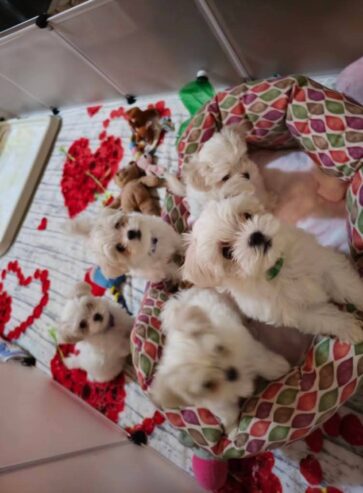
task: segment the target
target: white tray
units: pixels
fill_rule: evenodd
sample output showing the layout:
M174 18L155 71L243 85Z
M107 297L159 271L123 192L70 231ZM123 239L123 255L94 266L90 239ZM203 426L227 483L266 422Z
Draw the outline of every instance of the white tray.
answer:
M10 120L0 123L0 255L3 255L12 243L28 207L42 171L47 161L61 122L59 117L46 115L41 116Z

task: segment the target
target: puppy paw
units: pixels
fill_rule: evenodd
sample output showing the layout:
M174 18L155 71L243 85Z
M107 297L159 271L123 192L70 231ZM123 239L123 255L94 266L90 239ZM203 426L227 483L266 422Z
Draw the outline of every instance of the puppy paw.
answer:
M339 335L339 339L345 342L348 342L353 344L357 344L363 341L363 328L362 323L357 320L356 323L353 324L343 330Z

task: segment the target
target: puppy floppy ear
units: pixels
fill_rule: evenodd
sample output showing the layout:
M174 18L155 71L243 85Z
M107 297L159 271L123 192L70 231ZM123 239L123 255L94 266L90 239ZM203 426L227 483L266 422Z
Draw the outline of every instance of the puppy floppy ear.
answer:
M76 235L88 237L90 234L92 227L92 222L90 218L76 218L78 219L67 220L63 225L63 229L66 233Z
M211 259L199 258L195 242L192 238L192 234L188 234L186 241L189 245L186 250L184 263L182 269L182 279L202 288L214 287L220 284L221 276L223 276L223 272L220 268L220 259L215 262L209 260Z
M182 176L185 183L189 184L198 190L203 191L207 191L211 188L207 184L203 175L202 170L207 164L200 162L198 158L194 158L184 164L182 171Z
M170 373L166 376L159 373L156 373L150 389L150 396L154 403L161 408L172 408L183 407L187 404L182 397L175 392L174 388L178 387L173 385L173 380Z
M178 330L196 336L208 329L210 325L210 320L207 314L199 306L193 305L185 305L176 297L169 299L165 305L161 313L161 316L163 328L163 332L167 334L170 331Z
M91 293L91 287L88 283L84 282L78 282L73 288L68 297L71 299L76 298L74 297L79 298L83 296L90 295Z
M191 335L196 336L200 335L205 332L209 330L211 322L206 312L198 306L194 305L190 305L185 307L181 307L179 320L178 321L178 326L182 331L187 332Z

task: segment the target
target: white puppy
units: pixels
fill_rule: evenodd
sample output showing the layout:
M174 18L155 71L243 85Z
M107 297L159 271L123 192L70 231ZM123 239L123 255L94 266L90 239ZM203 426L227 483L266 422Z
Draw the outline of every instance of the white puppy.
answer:
M76 219L70 222L70 228L73 233L84 235L97 263L106 277L113 278L126 273L154 282L159 282L165 279L174 281L179 278L180 261L183 251L181 237L173 228L159 217L137 213L126 213L105 208L96 219Z
M363 283L345 256L329 248L321 247L313 236L298 228L281 223L264 209L254 196L249 194L208 204L196 223L190 236L184 267L184 278L201 287L220 287L230 291L243 313L254 319L274 325L290 326L311 334L324 334L336 336L343 340L356 343L363 340L362 324L351 314L340 311L332 302L354 304L358 310L363 310Z
M195 220L200 214L205 204L212 199L218 200L228 197L235 196L245 191L254 191L261 201L267 205L268 195L264 187L263 180L256 164L248 158L247 145L242 132L235 127L224 127L220 132L216 132L203 146L197 155L188 162L184 163L182 171L182 182L172 175L166 175L169 190L173 193L180 196L186 196L189 205L191 219Z
M120 305L106 298L95 297L91 295L90 286L83 282L76 285L71 296L65 305L58 330L61 342L70 343L75 343L78 354L69 356L64 359L64 364L70 369L80 368L87 371L89 381L106 382L112 380L122 371L126 358L130 353L130 346L129 337L133 324L133 320Z
M192 288L181 293L167 301L162 312L162 329L166 334L166 343L151 388L151 398L164 409L189 405L208 408L220 418L228 433L236 426L239 415L239 400L253 394L255 377L261 376L269 380L276 379L287 373L290 367L287 361L281 356L270 351L252 337L243 324L239 310L227 296L218 294L215 290Z

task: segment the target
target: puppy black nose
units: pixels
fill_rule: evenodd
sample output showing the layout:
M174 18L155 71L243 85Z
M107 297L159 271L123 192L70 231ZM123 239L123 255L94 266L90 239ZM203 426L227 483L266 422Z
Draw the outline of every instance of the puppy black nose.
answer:
M130 230L127 232L127 236L129 240L133 240L136 239L140 240L141 238L141 231L139 230Z
M248 242L249 246L253 247L258 246L265 244L267 239L264 234L259 231L255 231L249 238L249 240Z
M236 368L232 367L231 367L227 369L226 368L225 373L226 379L231 382L238 380L239 374Z
M103 320L103 316L99 313L98 312L94 314L93 319L96 322L102 322Z

